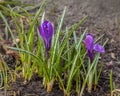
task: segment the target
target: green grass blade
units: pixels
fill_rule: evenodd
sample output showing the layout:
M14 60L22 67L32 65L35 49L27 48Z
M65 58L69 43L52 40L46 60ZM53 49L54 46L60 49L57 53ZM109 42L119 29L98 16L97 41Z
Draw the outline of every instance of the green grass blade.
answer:
M113 78L112 73L113 75L112 70L110 70L110 90L112 93L113 89Z
M36 57L33 53L29 52L29 51L18 48L12 47L7 46L7 48L18 51L26 53L33 56L35 58L39 60L41 58Z
M66 10L66 8L65 8L62 15L58 28L56 34L55 43L54 41L54 46L53 50L52 55L51 67L53 66L55 58L55 54L57 46L57 45L59 38L60 33L63 22ZM51 70L50 73L50 79L52 76L52 68L49 69Z
M34 25L35 25L40 14L42 13L45 3L46 0L44 0L41 5L34 18L33 19L32 24L31 22L30 28L28 32L28 34L30 34L30 33L33 29ZM29 36L30 35L28 35L28 36ZM30 38L29 37L29 39L30 39Z
M81 43L85 35L86 31L84 31L84 32L81 36L79 41L77 49L79 49L73 61L72 68L71 68L68 80L67 85L67 89L66 89L68 93L69 93L71 85L71 82L75 73L74 74L75 70L77 71L75 68L77 60L81 52L81 46L82 44Z
M16 44L16 46L18 46L15 40L14 34L13 33L6 19L4 15L0 12L0 16L1 16L5 24L10 32L11 36L13 40L14 44Z

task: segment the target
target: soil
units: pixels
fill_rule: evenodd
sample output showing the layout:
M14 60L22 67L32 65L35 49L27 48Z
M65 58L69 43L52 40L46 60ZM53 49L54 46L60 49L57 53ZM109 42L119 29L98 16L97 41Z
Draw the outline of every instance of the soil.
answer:
M120 6L120 0L48 0L48 3L45 8L46 16L47 19L54 23L55 27L57 26L58 19L59 19L65 6L67 7L67 10L64 22L63 28L67 26L68 27L74 24L79 21L79 20L85 16L88 16L86 22L81 26L79 30L77 30L77 34L80 36L82 27L83 28L88 28L88 32L94 34L95 37L102 36L100 35L104 34L104 36L102 40L100 41L101 43L105 41L106 39L110 39L105 47L105 54L101 55L101 57L100 62L104 62L104 68L102 72L102 75L99 82L98 87L96 91L93 91L92 95L88 94L85 92L84 96L110 96L109 77L110 70L113 70L113 83L115 84L115 88L118 89L120 89L120 38L120 10L119 12ZM31 81L26 84L24 84L22 79L18 78L17 82L15 83L9 84L11 85L11 89L7 91L7 96L63 96L63 92L61 91L56 83L52 92L48 94L42 85L42 79L35 75ZM43 0L20 0L23 2L27 3L36 4L42 1ZM0 90L0 96L4 96L4 91L2 90ZM77 96L73 89L72 93L71 91L71 96ZM2 34L2 30L4 29L0 29L0 34ZM0 23L0 28L2 28L2 23ZM13 95L14 92L16 92L16 95Z

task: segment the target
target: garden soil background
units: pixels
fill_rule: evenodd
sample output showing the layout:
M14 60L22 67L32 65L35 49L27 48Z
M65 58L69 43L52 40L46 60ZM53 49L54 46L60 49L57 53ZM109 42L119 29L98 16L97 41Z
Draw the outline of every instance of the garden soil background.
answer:
M80 20L85 16L88 16L84 24L76 31L79 37L83 29L88 28L88 32L93 34L95 37L96 38L104 34L104 36L100 42L101 43L105 42L106 39L110 39L109 40L105 47L105 54L102 54L100 60L100 62L104 62L104 66L101 77L99 82L98 89L94 92L93 90L92 96L111 96L110 95L109 79L109 75L111 68L113 71L113 84L114 82L116 88L119 89L120 89L120 0L46 0L49 2L48 3L45 8L46 15L45 13L46 18L52 22L55 26L56 27L58 23L58 21L66 5L67 9L63 26L63 28L68 27L76 23ZM17 94L17 96L63 96L63 93L59 88L57 84L54 86L53 93L52 91L49 95L43 87L42 84L41 79L36 76L33 76L33 78L28 84L24 85L21 80L18 80L16 84L11 85L14 86L11 91L10 89L7 94L9 94L6 96L13 96L12 93L14 90ZM20 0L25 3L36 4L40 3L43 0ZM4 96L4 91L0 90L0 96ZM77 96L74 91L71 92L71 96ZM84 94L84 96L91 96L90 94ZM0 28L0 33L2 32Z

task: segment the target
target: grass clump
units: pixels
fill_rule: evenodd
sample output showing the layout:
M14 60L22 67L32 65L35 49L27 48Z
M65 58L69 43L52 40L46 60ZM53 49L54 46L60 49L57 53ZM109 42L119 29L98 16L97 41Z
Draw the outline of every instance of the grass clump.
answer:
M102 66L99 72L97 70L97 66L100 54L99 53L95 55L92 62L90 62L89 58L87 61L86 56L87 52L84 39L86 35L87 31L87 29L85 29L79 37L76 35L76 31L84 22L86 18L87 17L85 17L79 21L74 25L68 28L67 26L65 30L62 30L62 26L63 24L66 11L66 8L65 8L61 17L58 23L58 27L54 29L53 25L50 21L45 24L42 23L45 21L45 15L43 11L45 5L45 1L41 3L40 7L37 12L33 18L31 15L28 11L21 8L24 12L25 16L20 14L17 12L15 13L11 8L10 11L10 15L13 21L15 29L16 29L18 40L19 38L19 45L16 41L16 37L13 33L13 32L8 23L3 13L1 12L0 11L0 15L4 22L11 35L12 39L16 45L16 47L12 47L8 46L6 47L13 50L17 50L19 54L21 63L21 66L16 66L14 73L13 80L14 81L16 81L17 72L20 71L22 72L22 78L23 76L25 82L30 81L32 77L35 72L40 77L43 79L43 84L46 89L47 87L47 91L51 93L54 82L58 82L59 86L64 92L64 96L69 96L73 86L74 86L76 91L79 96L82 96L85 89L88 85L88 89L92 90L91 89L93 85L90 85L90 88L89 85L90 83L97 85L102 70ZM28 22L27 22L29 26L27 30L26 31L26 26L24 23L23 17L27 18ZM42 14L41 22L37 20ZM74 38L71 44L70 38ZM34 39L37 37L37 40ZM88 90L88 92L92 92L90 91ZM45 25L45 30L44 28Z

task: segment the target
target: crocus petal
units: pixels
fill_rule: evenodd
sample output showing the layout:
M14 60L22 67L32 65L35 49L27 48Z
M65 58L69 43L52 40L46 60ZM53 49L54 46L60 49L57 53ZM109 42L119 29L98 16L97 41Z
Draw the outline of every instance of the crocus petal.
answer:
M98 52L103 53L105 52L104 47L98 44L95 44L94 46L94 50Z
M44 41L44 43L47 51L48 50L49 50L51 46L51 42L54 31L53 27L51 23L49 21L45 20L40 26L40 30L39 28L40 34L41 36Z
M40 34L42 38L45 38L45 35L43 25L41 23L40 27L39 32L40 30Z
M87 34L85 40L85 42L87 50L91 50L92 52L94 45L94 40L93 35L89 34Z
M47 37L52 37L53 36L54 28L53 30L53 26L49 21L48 26L49 26L48 29L49 31L48 32L49 36Z
M44 43L47 51L49 51L49 50L51 46L51 42L52 40L51 39L47 39L47 41L44 40Z

